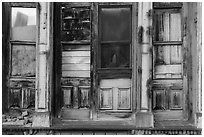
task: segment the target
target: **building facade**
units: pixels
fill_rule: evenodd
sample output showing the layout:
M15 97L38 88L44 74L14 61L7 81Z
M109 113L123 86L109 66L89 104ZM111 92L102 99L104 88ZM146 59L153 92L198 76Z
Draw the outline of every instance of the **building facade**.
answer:
M117 2L113 3L99 2L82 3L66 2L59 3L45 2L28 3L20 2L3 2L2 7L2 87L2 124L3 134L201 134L202 126L202 87L201 80L202 20L202 3L162 3L144 2L135 3Z

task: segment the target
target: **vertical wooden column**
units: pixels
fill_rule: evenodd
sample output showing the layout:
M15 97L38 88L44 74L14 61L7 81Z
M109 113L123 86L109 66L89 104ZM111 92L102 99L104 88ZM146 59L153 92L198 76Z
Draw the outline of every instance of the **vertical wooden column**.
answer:
M92 37L91 54L91 68L92 73L91 75L92 79L91 88L90 98L91 111L90 115L91 119L97 120L97 112L99 107L98 98L98 84L97 67L97 57L98 45L97 47L98 41L98 4L97 2L93 2L92 5L92 12L93 10L92 17L92 35L91 33Z
M39 10L37 16L38 14L38 29L36 51L36 56L37 60L36 67L36 97L35 102L36 102L35 106L35 110L36 112L33 118L33 126L36 127L49 127L50 125L50 105L51 101L50 97L52 88L51 89L52 75L52 54L53 52L51 46L52 41L51 39L52 31L51 27L52 17L51 13L52 9L52 4L47 2L42 2L38 3L38 8Z
M194 121L195 126L199 127L200 129L202 126L202 92L201 79L202 75L201 68L201 56L202 39L201 41L202 25L202 15L201 10L202 8L201 3L183 3L183 7L184 11L183 10L184 22L184 43L183 48L184 46L183 57L184 58L183 65L184 69L183 84L183 90L185 99L184 102L184 113L183 111L184 118L190 121Z
M195 124L198 128L202 128L202 82L201 78L202 76L202 45L202 11L202 3L198 2L196 8L197 6L197 12L196 10L197 15L196 20L193 21L197 24L196 27L197 34L197 46L196 51L197 49L196 69L196 77L194 78L198 79L194 82L196 82L196 109Z
M149 85L151 80L152 80L151 76L152 64L151 66L152 60L151 58L152 40L151 30L152 26L152 3L150 2L146 2L142 3L142 2L138 4L138 36L139 46L141 47L142 65L142 79L139 104L140 104L140 109L138 113L136 115L136 126L139 127L153 127L153 115L151 112L151 105L150 107L151 102L150 97L149 99L151 92L150 85Z

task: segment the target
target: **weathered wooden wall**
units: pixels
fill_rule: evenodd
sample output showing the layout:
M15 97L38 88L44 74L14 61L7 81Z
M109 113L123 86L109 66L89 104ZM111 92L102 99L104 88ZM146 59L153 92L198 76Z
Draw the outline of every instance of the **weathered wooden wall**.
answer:
M201 42L202 24L201 26L202 19L200 11L201 9L201 3L185 3L185 6L186 10L184 10L184 14L186 18L186 25L185 32L186 30L185 41L187 48L187 53L188 55L186 57L188 61L187 60L187 64L185 67L187 71L186 72L188 84L188 91L187 93L188 99L186 103L186 107L188 108L188 116L189 120L193 121L198 124L197 122L197 118L201 117L196 115L201 112L201 99L202 94L201 91L201 49L202 47Z

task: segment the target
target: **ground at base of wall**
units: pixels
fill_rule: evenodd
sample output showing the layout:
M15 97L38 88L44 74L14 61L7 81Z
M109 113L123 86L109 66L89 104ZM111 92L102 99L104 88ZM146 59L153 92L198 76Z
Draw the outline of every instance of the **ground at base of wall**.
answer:
M14 127L16 126L10 127L4 127L3 125L3 134L8 135L30 135L28 134L35 135L201 135L203 130L195 127L191 124L186 121L175 121L171 120L173 121L160 121L155 122L155 126L157 123L157 127L151 128L135 128L135 127L134 123L133 123L117 121L112 122L112 126L109 121L60 121L60 123L54 123L56 124L49 128L32 128Z
M6 130L8 131L3 130L2 134L5 135L200 135L202 134L202 130L150 130L146 129L130 130L120 131L122 130L109 130L111 131L103 130L98 130L94 131L90 130L81 131L75 130L69 131L71 130L44 130L40 129L38 130Z
M4 126L9 125L18 126L31 127L32 125L33 119L34 109L30 109L24 110L16 108L14 109L10 109L8 113L2 114L2 125Z

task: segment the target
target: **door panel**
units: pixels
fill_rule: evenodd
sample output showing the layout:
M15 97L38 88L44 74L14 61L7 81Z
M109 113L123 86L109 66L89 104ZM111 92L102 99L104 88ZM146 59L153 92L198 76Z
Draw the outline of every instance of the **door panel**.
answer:
M167 98L166 95L166 91L164 90L154 90L153 97L154 97L153 108L155 110L166 110L168 107L168 102L166 98Z
M118 97L119 95L118 100L118 109L130 109L131 108L130 103L131 103L130 100L131 102L130 95L130 88L119 88L118 91Z
M112 88L101 88L100 91L100 108L103 109L113 109L113 92Z
M170 97L171 95L170 99L171 98L170 110L171 109L182 109L182 90L173 90L172 89Z
M182 109L182 90L173 90L169 88L165 88L167 89L154 90L153 96L154 100L153 101L153 110L175 110Z
M100 95L100 109L104 109L115 110L115 111L120 110L130 110L131 108L131 82L130 84L131 80L129 79L104 79L100 81L100 91L99 89Z

